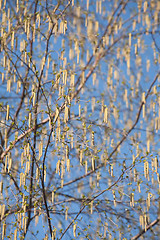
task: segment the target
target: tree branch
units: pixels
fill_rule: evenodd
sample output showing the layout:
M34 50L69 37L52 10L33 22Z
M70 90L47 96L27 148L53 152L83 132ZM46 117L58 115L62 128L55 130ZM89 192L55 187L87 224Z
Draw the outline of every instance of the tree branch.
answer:
M136 240L140 237L147 231L157 224L159 223L160 219L158 218L152 222L148 225L145 227L147 228L145 228L141 231L140 232L140 233L130 239L132 240Z

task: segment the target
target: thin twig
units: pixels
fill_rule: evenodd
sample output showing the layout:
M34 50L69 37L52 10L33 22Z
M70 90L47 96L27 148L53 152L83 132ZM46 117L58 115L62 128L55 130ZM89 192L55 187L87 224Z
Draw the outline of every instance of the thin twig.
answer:
M132 240L136 240L140 237L147 231L157 224L159 223L160 219L158 218L152 222L148 225L145 227L147 228L145 228L141 231L140 232L140 233L130 239Z

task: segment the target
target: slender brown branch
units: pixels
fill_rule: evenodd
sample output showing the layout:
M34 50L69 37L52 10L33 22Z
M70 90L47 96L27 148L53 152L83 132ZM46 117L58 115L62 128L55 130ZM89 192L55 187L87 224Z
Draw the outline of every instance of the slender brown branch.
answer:
M152 222L148 225L145 227L147 228L145 228L141 231L139 232L141 233L139 233L135 236L130 239L132 240L136 240L142 236L143 234L154 226L159 223L160 219L158 218Z
M29 195L29 204L28 217L27 221L26 230L24 233L24 237L25 236L28 230L31 220L31 211L32 201L33 187L33 183L34 167L36 158L35 153L35 151L34 150L31 162L31 167L30 178ZM36 145L37 133L36 134L37 128L37 115L38 103L39 97L40 85L40 81L39 84L37 91L35 106L34 112L35 118L34 122L35 130L34 128L33 148L36 149ZM33 48L33 30L32 32L32 38L30 42L30 50L31 56L32 58ZM35 24L36 18L36 14L38 2L38 0L36 0L35 4L34 13L34 18L33 20Z
M44 178L45 168L45 161L47 154L48 149L50 142L53 130L53 126L50 131L49 138L48 136L47 146L46 146L44 155L42 163L42 177L41 182L42 180L42 188L43 198L46 210L48 222L49 227L50 231L51 239L52 237L52 226L50 218L50 214L47 203L47 196L45 192Z

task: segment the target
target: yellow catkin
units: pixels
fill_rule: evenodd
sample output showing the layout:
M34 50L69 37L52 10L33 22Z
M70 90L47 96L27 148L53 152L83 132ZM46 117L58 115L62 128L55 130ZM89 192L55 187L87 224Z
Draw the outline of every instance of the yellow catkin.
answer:
M6 66L7 58L5 54L3 60L3 65L5 69Z
M6 233L6 225L7 224L3 223L2 236L2 240L5 239Z
M93 201L91 201L90 206L90 213L93 214Z
M63 73L63 84L66 85L67 81L67 70L64 70Z
M11 42L11 47L13 51L14 45L14 30L12 33Z
M100 0L99 3L99 14L103 13L102 12L102 1Z
M21 168L23 166L24 160L24 153L22 151L21 156Z
M130 206L133 206L134 208L134 193L131 193L130 202Z
M99 181L101 177L100 174L100 172L97 172L97 177L96 175L97 179L97 187L99 187Z
M29 125L29 129L31 126L31 121L32 115L33 114L29 113L29 121L28 119Z
M44 182L46 182L46 167L44 170Z
M77 56L77 64L79 64L80 51L79 47L77 47L77 52L76 50Z
M94 112L95 106L95 97L92 97L92 112Z
M75 238L76 236L76 228L77 224L74 224L73 227L73 234Z
M59 159L56 165L56 174L57 172L60 176L60 161Z
M98 10L99 4L98 0L96 2L96 13L98 13Z
M37 15L38 28L40 28L41 21L39 12Z
M124 96L124 101L126 102L126 106L128 109L128 96L127 89L125 89Z
M68 207L66 207L65 212L65 220L69 219L68 218Z
M52 232L52 240L55 240L56 238L56 228L54 228Z
M5 129L5 149L7 146L8 137L7 134L7 129Z
M68 159L69 153L69 148L67 144L66 147L66 154L65 159Z
M143 229L144 226L143 217L144 216L140 215L139 220L140 224L142 227Z
M28 161L26 162L26 166L25 173L27 173L28 174L30 169L29 162Z
M106 107L104 111L104 123L107 123L108 121L108 108Z
M17 81L17 89L16 93L20 92L21 88L21 81Z
M23 180L23 173L20 173L20 188L22 186Z
M130 69L130 49L128 49L127 56L126 55L127 59L126 58L127 61L127 68Z
M12 161L11 154L9 151L8 162L8 173L10 170L12 165Z
M70 159L67 159L67 171L70 172Z
M151 25L149 15L147 14L145 19L146 23L148 29L146 30L149 30L149 29ZM148 33L148 31L146 33L147 35Z
M70 86L74 86L75 78L74 74L71 75Z
M150 60L148 59L147 58L146 67L147 72L149 72L150 66Z
M99 22L97 20L95 23L95 32L98 33L99 27Z
M150 202L153 195L151 195L153 194L149 192L148 194L147 201L147 205L149 211L150 206Z
M131 48L131 39L132 35L133 34L129 33L129 45Z
M138 186L138 192L141 193L141 188L139 183Z
M80 165L82 166L83 153L83 150L81 148L80 153Z
M92 131L91 140L91 145L94 146L94 131Z
M55 192L53 190L52 192L52 203L54 203L55 196Z
M108 34L107 36L106 34L105 41L106 46L109 45L109 41L110 39Z
M92 158L92 169L94 172L95 168L95 161L93 157Z
M119 24L119 31L122 27L122 19L120 17Z
M17 8L16 10L18 13L19 9L19 0L17 0L17 6L16 4Z
M89 9L89 0L87 0L87 5L86 3L87 12Z
M27 52L25 50L24 60L27 65Z
M144 218L144 224L145 226L144 225L145 229L145 233L147 230L147 215L145 213Z
M7 110L6 119L8 122L9 118L9 105L7 105Z
M148 2L146 0L144 3L144 14L146 11L148 6Z
M67 21L64 21L63 30L64 36L66 34L67 26Z
M111 177L113 177L113 164L111 164Z
M43 150L43 142L40 142L39 145L39 160L41 158Z
M5 204L1 205L0 209L0 213L1 221L3 219L5 211L5 205L3 205Z
M118 34L118 24L115 23L114 29L115 27L114 31L115 29L115 34Z
M26 28L27 34L27 40L29 40L30 30L30 19L27 19L27 30Z
M35 106L36 94L35 92L32 93L33 99L33 106Z
M4 73L0 74L2 75L2 84L4 81Z
M158 166L158 159L159 158L155 157L154 162L155 171L157 174Z
M65 108L64 119L65 124L68 120L68 115L69 111L67 106L65 104Z
M96 80L96 73L93 73L93 76L92 81L94 87Z
M27 156L29 156L30 152L30 146L28 142L27 147Z
M149 166L148 161L145 161L144 164L144 174L145 178L147 178L149 173Z
M112 192L113 196L114 207L115 206L116 208L116 197L114 189Z
M85 72L83 71L81 75L81 81L83 85L85 82Z
M138 47L136 43L135 45L135 53L136 57L138 53Z

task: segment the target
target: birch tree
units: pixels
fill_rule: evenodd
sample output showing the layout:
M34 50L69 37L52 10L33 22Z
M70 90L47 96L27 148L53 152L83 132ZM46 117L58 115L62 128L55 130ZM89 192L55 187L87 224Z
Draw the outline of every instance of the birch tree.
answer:
M159 68L160 58L160 1L128 0L45 0L0 0L0 157L0 233L1 239L137 239L141 237L149 239L157 239L160 234L159 225L160 202L159 195L160 190L159 163L160 146L159 142L160 134L160 72Z

